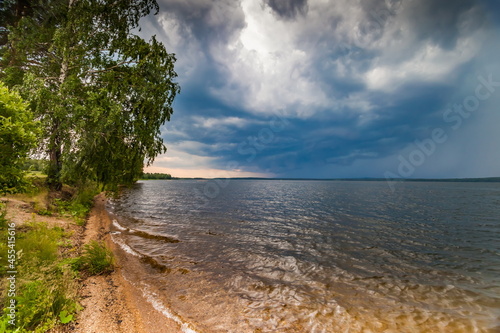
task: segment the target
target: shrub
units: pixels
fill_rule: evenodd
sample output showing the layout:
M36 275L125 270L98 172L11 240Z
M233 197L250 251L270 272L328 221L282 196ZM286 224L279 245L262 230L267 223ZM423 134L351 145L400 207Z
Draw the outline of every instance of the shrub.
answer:
M36 146L39 132L38 122L34 121L32 113L28 110L28 106L17 93L10 91L4 84L0 82L0 150L2 153L0 155L0 193L12 193L25 191L29 185L25 178L25 173L22 169L25 161L30 150Z

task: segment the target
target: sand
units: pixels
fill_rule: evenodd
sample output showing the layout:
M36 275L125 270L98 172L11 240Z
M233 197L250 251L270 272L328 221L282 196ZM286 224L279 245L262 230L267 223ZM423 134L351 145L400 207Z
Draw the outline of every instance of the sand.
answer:
M7 205L7 217L18 225L30 220L43 221L52 226L59 226L69 230L73 230L73 243L81 249L83 245L93 240L103 241L115 253L116 263L116 269L112 274L88 277L81 282L79 291L81 304L83 308L72 322L50 331L54 333L74 332L83 333L170 333L183 332L177 323L163 315L142 297L142 292L124 279L122 272L126 258L121 255L111 240L109 233L111 221L105 209L106 198L103 193L95 198L95 203L85 227L79 227L71 219L47 216L40 216L33 213L30 204L21 200L1 198Z

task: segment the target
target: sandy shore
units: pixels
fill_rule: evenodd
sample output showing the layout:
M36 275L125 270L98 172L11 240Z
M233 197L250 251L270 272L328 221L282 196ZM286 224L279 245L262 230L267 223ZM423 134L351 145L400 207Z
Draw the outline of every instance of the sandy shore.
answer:
M115 253L116 263L116 268L114 272L108 275L96 276L89 277L82 281L79 293L81 298L80 302L84 309L77 315L75 320L68 324L50 331L54 333L72 332L85 333L170 333L182 332L179 324L160 313L142 295L141 291L136 288L123 278L122 271L127 263L127 259L116 247L112 241L109 233L111 221L105 209L106 197L102 194L95 198L95 203L85 227L77 227L72 220L58 217L50 217L34 215L30 210L30 205L23 201L12 199L3 199L7 202L8 218L17 224L21 224L32 219L45 222L53 226L57 225L64 228L73 230L73 243L80 248L92 240L104 241L109 248Z
M121 271L125 260L117 251L115 244L111 241L109 233L111 221L105 209L106 197L102 194L95 198L95 203L87 222L83 240L85 244L92 240L102 240L114 251L116 259L116 269L112 274L105 276L92 276L84 281L80 293L82 299L81 303L84 309L78 316L77 320L73 326L72 332L91 333L113 333L117 332L132 333L182 332L177 324L160 313L142 297L140 291L123 278Z

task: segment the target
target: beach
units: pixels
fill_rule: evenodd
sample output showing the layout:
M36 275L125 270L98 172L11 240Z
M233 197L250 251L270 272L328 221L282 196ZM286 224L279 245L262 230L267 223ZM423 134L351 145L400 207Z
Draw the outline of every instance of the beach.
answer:
M133 264L127 259L120 255L110 238L109 231L111 221L105 209L106 199L105 194L100 194L95 198L95 202L85 226L77 226L70 218L35 215L31 210L30 203L20 200L3 198L7 206L7 217L19 227L24 223L34 220L38 222L46 223L50 226L57 226L73 232L72 241L80 254L84 246L93 240L102 241L115 253L116 265L114 272L106 275L90 276L80 281L79 286L80 303L83 308L70 323L53 328L50 332L55 333L75 332L82 333L156 333L161 332L170 333L181 332L179 325L166 317L153 307L136 288L123 278L122 271L125 267Z
M144 299L138 290L122 277L122 269L132 264L129 259L121 255L110 238L109 233L111 221L105 208L106 198L102 193L96 199L85 229L84 240L85 245L92 240L104 241L116 256L116 268L114 272L105 276L91 276L83 282L81 291L82 305L85 309L80 313L72 331L84 333L96 333L100 332L147 333L163 332L168 333L180 332L178 325L161 314L149 303Z

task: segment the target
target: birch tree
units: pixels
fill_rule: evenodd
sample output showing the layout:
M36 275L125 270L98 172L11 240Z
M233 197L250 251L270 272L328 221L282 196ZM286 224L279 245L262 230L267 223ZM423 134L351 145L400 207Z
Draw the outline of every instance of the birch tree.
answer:
M174 68L175 57L154 36L147 41L138 36L140 19L159 10L156 0L44 0L33 5L31 15L22 17L15 27L10 27L9 40L3 50L1 78L6 84L19 90L43 125L44 133L40 146L49 157L48 184L55 189L60 189L63 181L77 184L90 180L113 187L135 181L142 173L143 165L152 163L157 155L166 151L159 128L171 118L173 100L180 89L175 81L176 75Z

